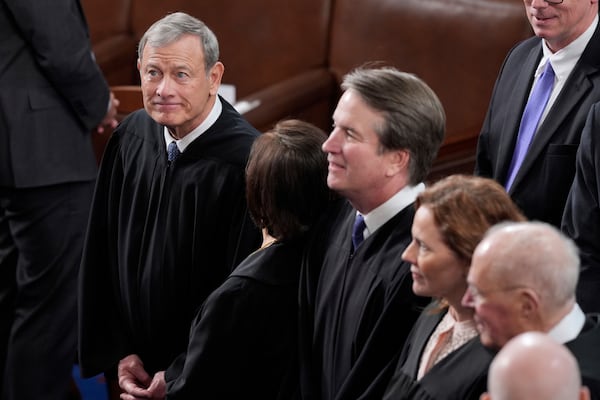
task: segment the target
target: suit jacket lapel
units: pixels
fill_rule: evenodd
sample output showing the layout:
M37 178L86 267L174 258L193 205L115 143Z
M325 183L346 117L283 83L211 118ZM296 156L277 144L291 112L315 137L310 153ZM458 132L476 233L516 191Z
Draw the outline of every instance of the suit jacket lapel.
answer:
M578 107L581 102L581 99L586 97L593 86L590 76L597 73L599 69L600 60L590 59L590 54L598 54L600 51L600 23L595 32L572 72L569 76L555 102L535 135L511 188L516 188L527 172L533 165L535 161L542 153L554 136L561 133L560 127L572 112L573 108Z
M587 95L592 86L586 74L583 74L581 70L575 68L565 83L563 88L542 124L535 135L521 167L515 180L515 185L524 174L527 171L531 168L534 162L541 154L551 140L556 134L560 134L559 127L572 111L580 102L581 98Z
M505 124L505 129L500 143L499 154L504 154L505 156L500 157L500 163L497 169L499 175L495 177L503 183L506 178L514 150L523 111L528 99L533 81L534 74L540 59L542 51L541 44L532 49L524 60L513 89L511 99L505 99L509 104L507 114L507 120Z

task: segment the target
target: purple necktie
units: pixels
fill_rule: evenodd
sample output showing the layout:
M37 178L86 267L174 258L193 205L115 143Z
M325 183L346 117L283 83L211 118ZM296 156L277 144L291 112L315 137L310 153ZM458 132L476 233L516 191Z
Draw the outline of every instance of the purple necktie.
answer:
M355 249L361 244L364 239L364 231L366 227L365 223L364 218L361 214L357 214L353 227L352 237L352 241L354 249Z
M524 110L513 156L509 169L508 176L505 186L506 190L509 190L522 163L535 133L553 88L555 75L550 62L548 61L543 71L533 89Z
M172 162L181 154L177 146L175 141L173 141L168 145L167 149L168 159L169 162Z

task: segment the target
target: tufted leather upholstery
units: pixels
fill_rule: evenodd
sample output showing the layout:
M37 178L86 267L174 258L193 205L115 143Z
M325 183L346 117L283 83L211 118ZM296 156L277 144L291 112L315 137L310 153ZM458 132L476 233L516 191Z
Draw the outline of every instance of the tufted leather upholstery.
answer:
M478 133L484 118L495 79L505 55L514 44L532 34L521 0L292 0L285 2L278 0L254 0L241 2L234 0L82 0L90 24L92 39L99 63L112 85L135 84L139 82L135 68L136 43L149 25L170 11L185 11L205 21L215 32L220 41L221 58L225 65L224 82L236 85L238 99L258 101L261 105L245 114L248 120L263 131L271 127L277 120L292 116L308 120L327 130L330 126L331 114L339 96L339 84L344 74L365 62L378 61L418 75L434 89L444 105L447 115L447 136L432 174L433 178L454 172L471 172Z
M134 68L136 59L135 52L137 42L130 29L130 16L131 0L81 0L88 23L92 42L96 58L109 84L126 84L135 82Z
M487 108L495 80L503 60L510 48L517 42L532 35L521 0L398 0L339 0L335 2L331 27L329 67L339 85L344 74L368 60L379 61L417 75L428 83L440 98L447 114L447 136L437 161L437 169L446 174L453 168L458 172L472 172L476 142Z

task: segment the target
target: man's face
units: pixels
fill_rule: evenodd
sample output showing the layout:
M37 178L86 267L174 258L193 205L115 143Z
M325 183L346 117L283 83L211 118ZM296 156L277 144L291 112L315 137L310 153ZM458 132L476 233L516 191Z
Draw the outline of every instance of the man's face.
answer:
M513 337L527 330L521 323L518 294L521 287L503 282L494 281L489 278L490 258L488 254L480 254L477 249L473 256L470 270L467 278L468 288L463 298L462 304L467 307L473 308L475 312L474 319L477 329L480 334L480 339L483 345L492 348L500 348Z
M145 109L152 118L160 124L168 127L177 137L181 138L193 130L206 118L214 103L214 97L217 92L222 74L222 63L217 63L208 74L205 69L203 48L199 38L192 35L185 35L176 41L166 46L157 48L146 45L143 51L142 59L138 61Z
M549 48L554 52L558 51L569 44L584 32L589 26L597 12L596 4L598 0L564 0L562 4L550 4L543 0L524 0L527 16L535 34L545 40Z
M329 137L322 146L323 150L328 154L328 175L327 180L328 186L353 202L360 203L361 197L368 196L372 191L377 192L385 184L390 158L389 152L380 152L380 141L375 129L384 123L384 119L381 113L368 106L363 100L358 93L350 89L343 94L333 115L334 127Z

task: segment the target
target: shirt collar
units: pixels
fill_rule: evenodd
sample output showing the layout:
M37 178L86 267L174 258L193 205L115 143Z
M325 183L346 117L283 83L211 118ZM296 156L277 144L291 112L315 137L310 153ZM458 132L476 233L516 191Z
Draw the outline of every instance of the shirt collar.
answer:
M419 193L421 193L425 188L424 183L420 183L414 186L407 186L402 189L385 202L364 216L366 228L365 233L365 238L372 234L389 220L405 208L414 202Z
M569 313L558 322L548 333L549 336L560 343L566 343L576 338L581 332L585 323L585 315L577 303L575 304Z
M170 134L166 125L164 128L164 135L166 146L173 141L175 141L179 150L183 153L189 144L190 144L203 133L211 127L219 117L222 111L222 103L218 95L216 96L215 102L209 114L201 124L181 139L178 140L173 138Z
M592 37L598 24L599 15L596 15L592 23L585 32L567 46L554 53L553 54L546 44L545 40L542 40L543 57L539 64L535 74L536 79L541 73L549 59L551 63L556 76L559 81L563 81L567 79L570 73L574 68Z

